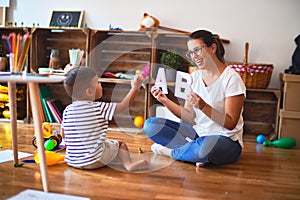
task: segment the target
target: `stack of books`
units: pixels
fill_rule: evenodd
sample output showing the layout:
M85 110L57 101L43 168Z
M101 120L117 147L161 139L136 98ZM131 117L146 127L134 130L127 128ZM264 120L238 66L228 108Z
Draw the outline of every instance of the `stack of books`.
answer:
M42 118L43 122L57 123L61 123L62 121L62 117L63 111L65 108L61 101L53 98L50 88L46 87L40 87L39 89L41 101L40 107L41 105L41 110L43 110L42 114Z

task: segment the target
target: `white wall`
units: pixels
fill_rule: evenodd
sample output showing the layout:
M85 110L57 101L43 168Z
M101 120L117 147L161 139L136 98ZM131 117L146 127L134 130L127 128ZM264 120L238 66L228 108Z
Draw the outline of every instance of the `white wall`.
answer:
M104 30L108 28L110 23L113 27L119 27L125 30L138 30L141 17L145 11L161 20L161 25L173 28L189 31L193 31L197 29L207 29L218 34L223 38L230 40L230 44L225 45L226 51L225 57L227 61L243 61L244 51L244 44L247 40L250 43L249 62L256 63L272 63L275 67L272 77L270 87L276 88L280 88L279 74L291 65L291 58L296 46L294 42L295 37L300 33L300 0L294 0L216 0L212 1L204 0L153 0L149 1L143 0L58 0L45 1L37 0L11 0L11 5L8 11L7 21L17 22L19 25L22 21L26 26L39 23L40 27L48 27L52 10L84 9L85 13L85 22L91 28Z

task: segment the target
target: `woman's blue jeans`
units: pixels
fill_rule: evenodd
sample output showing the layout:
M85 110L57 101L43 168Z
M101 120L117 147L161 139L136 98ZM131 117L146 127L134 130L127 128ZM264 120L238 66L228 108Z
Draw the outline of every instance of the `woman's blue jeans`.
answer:
M149 138L154 142L160 144L164 146L172 149L171 153L171 157L174 159L187 162L192 162L211 163L217 165L227 164L235 162L239 157L241 153L242 149L238 141L234 141L227 137L215 134L217 135L199 137L193 127L189 125L182 123L177 122L162 118L148 118L144 124L144 131Z

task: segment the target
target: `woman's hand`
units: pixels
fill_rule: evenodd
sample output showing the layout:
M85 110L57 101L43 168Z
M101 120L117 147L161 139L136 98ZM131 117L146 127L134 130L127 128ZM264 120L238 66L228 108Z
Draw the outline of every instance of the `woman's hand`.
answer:
M162 91L159 87L154 85L151 89L151 93L158 101L162 103L166 102L167 98L168 99L167 97Z
M201 110L206 106L206 103L200 96L193 92L191 92L187 100L187 103L191 106L195 107Z

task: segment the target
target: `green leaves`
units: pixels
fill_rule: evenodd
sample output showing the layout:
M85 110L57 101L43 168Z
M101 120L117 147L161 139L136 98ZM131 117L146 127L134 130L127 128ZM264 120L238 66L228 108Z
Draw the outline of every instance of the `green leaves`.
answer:
M167 66L176 70L180 69L183 66L184 62L184 58L178 54L178 52L174 50L169 50L171 51L166 51L166 52L162 54L160 61L161 61L161 64L163 64Z

